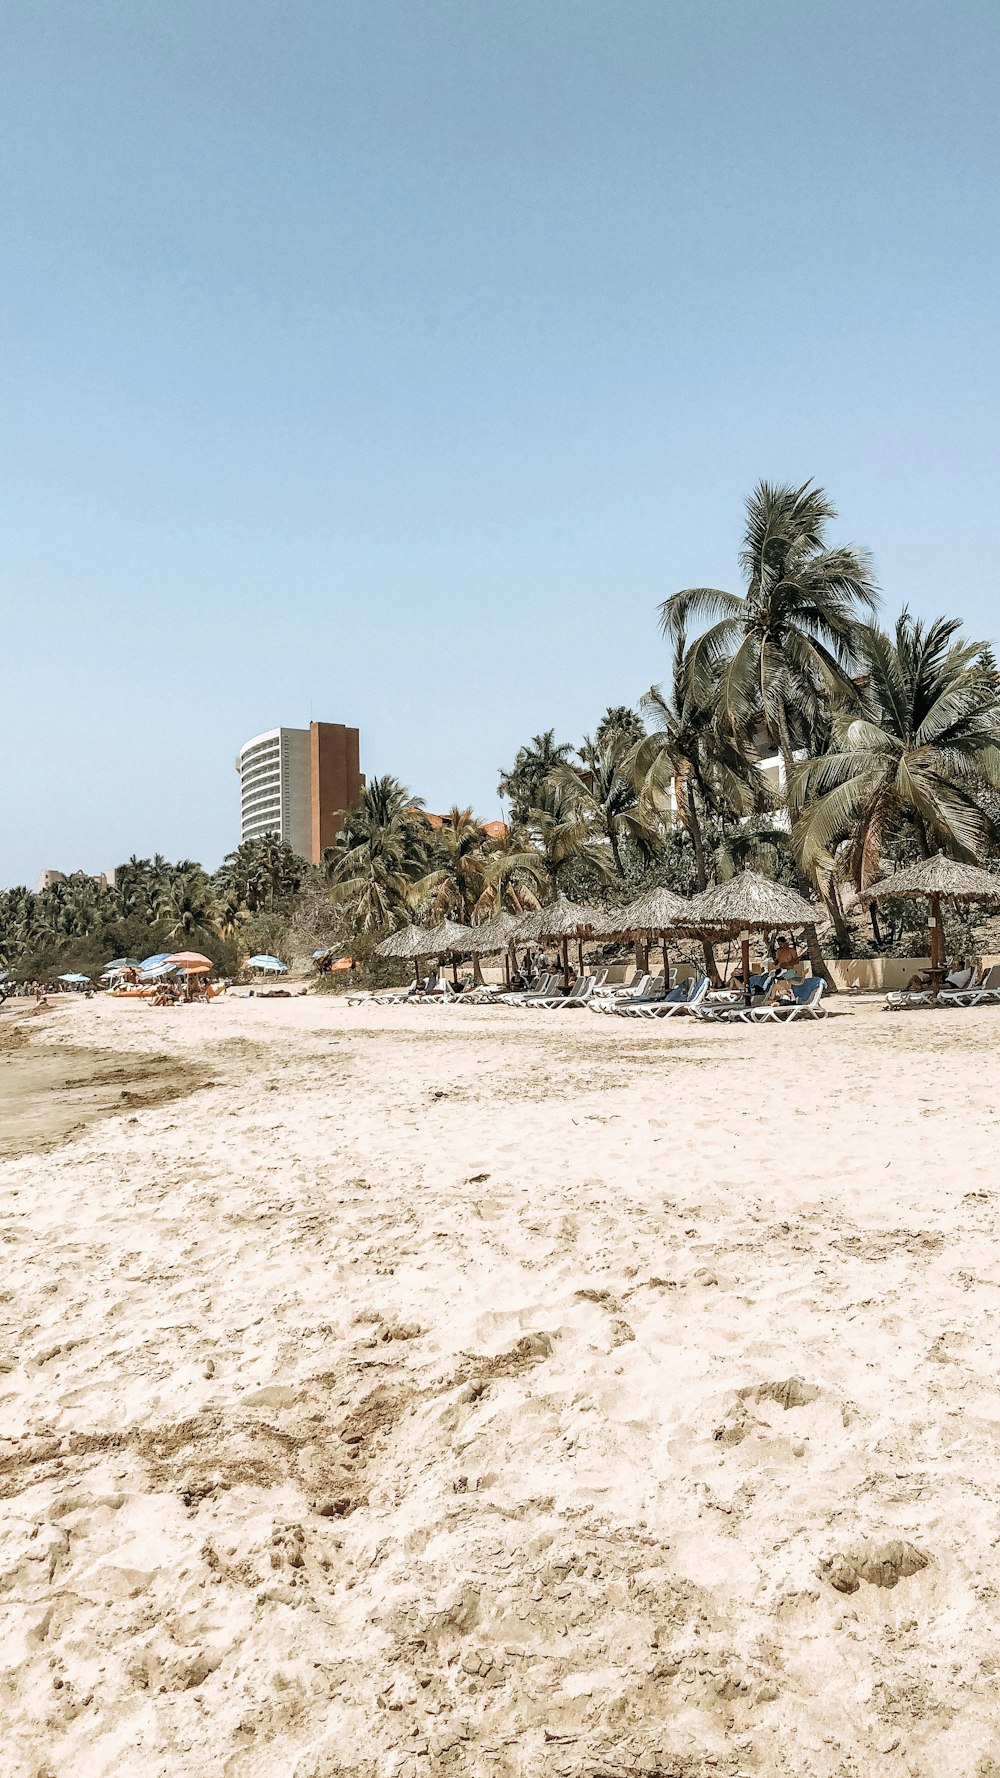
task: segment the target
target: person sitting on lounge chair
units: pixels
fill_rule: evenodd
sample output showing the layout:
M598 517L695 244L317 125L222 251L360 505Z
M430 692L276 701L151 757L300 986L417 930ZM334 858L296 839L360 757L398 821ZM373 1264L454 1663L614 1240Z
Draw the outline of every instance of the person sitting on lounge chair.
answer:
M776 976L764 997L763 1004L773 1005L794 1003L796 997L794 991L791 972L787 974L780 974Z
M963 991L971 986L975 975L974 969L968 966L964 958L960 958L955 969L945 976L944 987L952 990Z
M797 951L790 938L783 935L779 935L776 942L774 954L774 961L776 969L787 977L794 975L796 980L801 960Z

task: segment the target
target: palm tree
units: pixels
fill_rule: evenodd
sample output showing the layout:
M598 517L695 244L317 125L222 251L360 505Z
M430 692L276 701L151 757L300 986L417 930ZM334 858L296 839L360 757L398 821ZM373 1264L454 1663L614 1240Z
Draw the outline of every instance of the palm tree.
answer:
M702 892L708 885L709 873L703 826L704 816L741 818L768 808L769 791L743 729L722 726L717 722L718 679L695 654L680 632L675 641L670 692L653 685L640 702L653 727L633 751L631 768L643 802L669 818L675 815L691 840L697 889ZM713 948L707 940L703 945L706 968L713 980L718 978Z
M605 879L613 874L612 856L607 845L595 843L575 789L567 786L553 773L540 787L536 806L529 811L527 825L537 857L539 876L547 885L552 895L558 893L564 874L574 864L590 865Z
M766 809L770 803L767 783L754 759L746 730L720 726L716 720L719 698L717 673L710 675L696 652L697 644L688 649L682 632L675 643L670 693L654 685L640 702L653 728L632 753L632 770L644 800L670 816L675 813L691 840L698 891L708 887L709 875L703 832L703 816L708 812L722 817L741 818Z
M746 528L739 561L747 584L744 596L710 587L688 588L669 597L660 608L662 631L675 642L690 632L692 620L710 620L710 627L692 646L692 667L704 674L705 692L717 673L721 716L742 725L759 716L781 755L786 797L793 773L792 709L808 721L825 699L837 692L846 699L854 693L851 673L856 660L860 614L874 612L877 594L868 553L853 546L829 547L824 532L837 511L822 490L807 483L797 488L760 482L746 503Z
M170 890L165 893L160 903L160 916L166 921L171 940L189 940L200 934L211 934L216 930L215 921L216 909L206 878L192 876L178 879Z
M626 876L620 846L626 837L647 857L655 853L660 834L649 807L641 808L634 775L630 768L637 741L635 727L609 727L596 744L586 739L580 753L580 769L564 764L553 771L552 780L567 792L590 837L598 836L609 846L619 878ZM645 731L635 717L640 735Z
M488 836L469 808L461 809L454 807L443 820L441 827L434 833L430 851L430 869L413 887L413 899L425 901L436 920L452 917L468 925L473 914L482 904L491 884L488 854Z
M388 930L403 923L408 913L408 900L413 882L426 871L428 829L419 804L396 778L387 775L367 783L357 804L343 814L343 823L334 845L324 855L333 906L350 909L354 932L363 933Z
M510 801L512 822L516 825L524 824L530 811L537 803L542 787L553 771L567 762L574 749L567 743L556 743L554 730L549 730L534 737L529 745L519 749L512 769L501 773L497 795Z
M1000 684L993 655L985 643L958 641L959 621L941 617L925 625L904 609L891 636L874 626L864 628L857 646L864 677L861 712L846 708L836 713L831 750L800 766L794 782L793 805L800 811L792 839L805 868L829 862L838 843L846 841L846 866L858 890L879 874L883 851L894 836L909 828L923 857L938 849L968 862L982 857L992 832L987 794L1000 788Z

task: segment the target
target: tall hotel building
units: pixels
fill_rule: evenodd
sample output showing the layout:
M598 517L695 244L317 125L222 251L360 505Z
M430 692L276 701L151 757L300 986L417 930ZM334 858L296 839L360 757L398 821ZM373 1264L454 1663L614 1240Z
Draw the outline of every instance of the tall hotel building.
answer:
M318 864L325 848L333 844L341 825L337 815L357 801L364 783L359 764L359 730L338 724L311 722L309 729L277 728L249 739L240 750L235 763L241 786L240 842L272 834L289 843L296 852Z

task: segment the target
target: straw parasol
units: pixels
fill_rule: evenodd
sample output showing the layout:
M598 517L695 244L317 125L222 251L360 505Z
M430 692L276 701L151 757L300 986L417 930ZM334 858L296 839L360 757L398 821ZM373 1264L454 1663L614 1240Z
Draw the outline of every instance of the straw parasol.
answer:
M665 887L659 886L652 889L625 907L607 909L602 917L599 933L604 937L635 936L645 941L647 967L649 944L659 938L661 946L665 983L669 987L669 965L667 951L667 930L686 914L689 904L686 900Z
M703 892L688 903L685 913L674 924L703 935L708 928L741 936L741 955L744 983L748 983L750 972L749 937L750 932L770 932L780 929L814 925L822 912L787 886L748 870Z
M944 950L941 910L942 901L1000 903L1000 876L977 867L947 858L941 851L936 856L895 872L873 885L862 894L862 899L927 899L929 904L929 924L932 980L937 981L944 971Z
M446 920L424 933L424 953L434 955L440 955L456 952L468 952L469 942L474 935L474 929L466 925Z
M519 927L522 916L500 911L473 929L467 948L476 961L475 976L477 983L482 979L479 967L479 957L503 953L505 983L510 984L510 947Z
M427 935L425 929L411 923L391 933L375 947L375 954L380 957L404 960L411 960L427 954L426 939Z
M561 948L564 979L568 980L568 943L570 938L577 938L581 969L583 939L602 931L603 911L587 904L574 903L560 893L548 905L523 917L519 922L515 936L518 941L543 941L558 942Z
M506 950L519 931L524 916L511 913L500 912L473 928L466 947L470 954L487 955L497 954Z
M415 981L419 976L419 961L421 957L429 955L426 930L412 923L393 932L375 947L375 954L385 958L413 961L415 970Z

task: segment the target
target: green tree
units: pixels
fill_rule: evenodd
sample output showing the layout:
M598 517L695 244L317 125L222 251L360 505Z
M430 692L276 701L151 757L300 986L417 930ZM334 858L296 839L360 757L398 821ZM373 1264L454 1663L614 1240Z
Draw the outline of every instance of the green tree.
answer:
M332 906L349 911L353 931L360 933L380 932L401 926L409 915L412 885L427 869L429 827L419 805L397 778L387 775L367 783L358 802L344 814L343 825L335 843L324 855Z
M621 843L629 840L642 856L653 856L662 835L648 803L642 807L632 766L636 743L635 727L611 727L595 742L585 741L580 754L580 768L565 764L554 769L550 780L567 793L572 811L583 824L588 841L608 845L619 878L626 876Z
M641 701L651 730L633 751L631 769L644 801L668 819L676 816L690 837L695 861L696 884L699 891L709 886L710 864L703 832L706 814L737 820L768 808L770 801L768 786L754 756L746 725L719 722L719 665L711 671L695 645L688 647L682 631L675 639L669 691L653 686Z
M531 810L538 805L542 789L552 772L568 762L573 751L569 743L556 743L554 729L532 738L531 743L519 749L512 768L501 773L497 794L510 802L512 826L525 826Z
M741 728L759 716L782 759L786 796L793 776L793 711L806 723L817 717L821 703L836 693L847 700L855 694L851 675L857 658L860 621L876 607L877 593L868 553L853 546L829 546L825 530L837 511L822 490L807 483L798 488L760 483L747 501L745 533L739 559L747 588L743 596L711 587L691 587L670 596L659 608L663 633L676 642L690 633L694 621L709 621L710 627L691 645L691 667L704 676L703 695L716 683L721 718Z
M995 831L991 815L992 794L1000 787L1000 684L992 651L983 643L959 640L960 622L941 617L926 625L903 610L891 636L873 625L864 628L857 645L863 676L862 708L837 711L830 750L802 765L795 775L793 803L799 815L792 835L797 855L807 869L829 864L838 846L845 843L845 865L857 888L864 888L879 874L883 855L900 833L911 832L923 857L939 849L956 858L972 860L984 857Z

